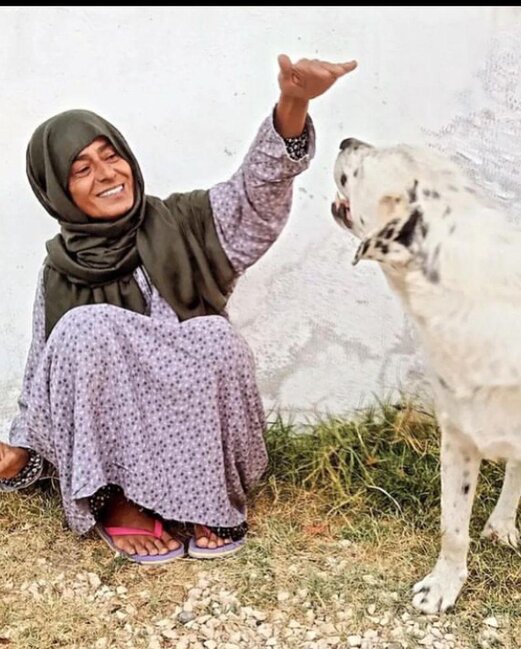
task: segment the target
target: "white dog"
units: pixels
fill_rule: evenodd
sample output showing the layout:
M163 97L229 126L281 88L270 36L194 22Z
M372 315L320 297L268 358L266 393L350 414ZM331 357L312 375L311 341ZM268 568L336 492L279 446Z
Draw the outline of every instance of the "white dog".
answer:
M414 587L413 605L427 613L437 613L453 606L467 577L467 557L469 545L469 523L481 459L507 459L506 474L500 498L484 529L483 535L517 548L520 539L515 517L521 493L521 229L510 223L502 212L486 201L461 169L448 159L432 151L403 146L379 149L354 139L343 140L334 171L338 194L332 210L336 220L362 239L353 263L365 258L378 261L415 324L431 376L435 408L441 430L442 530L441 552L433 571Z

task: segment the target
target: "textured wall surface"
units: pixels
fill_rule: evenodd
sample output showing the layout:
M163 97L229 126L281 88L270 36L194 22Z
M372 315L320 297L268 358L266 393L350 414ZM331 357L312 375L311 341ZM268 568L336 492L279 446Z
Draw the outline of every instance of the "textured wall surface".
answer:
M0 192L3 212L0 221L2 296L0 307L0 437L14 411L30 335L30 312L36 276L44 255L44 241L55 232L55 223L41 211L25 180L25 146L34 128L47 117L66 108L85 107L101 113L120 127L140 160L150 194L208 186L225 178L236 169L257 128L278 97L276 54L286 52L294 59L305 56L337 60L359 59L359 69L310 106L318 136L316 159L309 170L296 180L292 216L278 243L241 279L230 306L231 317L254 348L265 405L306 416L318 412L343 413L401 389L416 391L422 382L421 360L397 299L390 293L378 268L369 262L352 269L350 263L356 243L333 223L328 208L334 193L332 167L340 139L354 136L381 144L398 142L427 143L455 154L501 200L514 218L520 213L521 123L521 9L517 7L312 7L308 9L255 7L191 8L12 7L0 9L0 141Z

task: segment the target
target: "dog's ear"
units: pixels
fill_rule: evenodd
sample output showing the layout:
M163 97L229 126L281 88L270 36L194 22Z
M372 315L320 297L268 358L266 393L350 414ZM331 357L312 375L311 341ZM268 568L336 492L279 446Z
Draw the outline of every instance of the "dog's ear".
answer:
M419 208L415 208L413 211L402 217L393 218L384 226L366 237L361 243L355 255L353 265L357 264L361 259L370 259L393 265L406 265L413 257L412 245L415 241L417 232L422 222L422 214Z

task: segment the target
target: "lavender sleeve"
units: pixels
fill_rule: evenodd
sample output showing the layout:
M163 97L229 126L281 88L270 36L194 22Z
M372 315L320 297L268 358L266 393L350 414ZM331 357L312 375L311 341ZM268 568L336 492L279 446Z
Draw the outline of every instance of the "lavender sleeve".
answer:
M263 121L239 169L228 181L218 184L210 189L210 199L218 235L222 246L236 272L240 275L263 255L277 238L286 224L290 212L294 178L308 167L315 151L315 133L311 119L308 115L304 135L304 148L300 138L283 139L275 130L272 114Z

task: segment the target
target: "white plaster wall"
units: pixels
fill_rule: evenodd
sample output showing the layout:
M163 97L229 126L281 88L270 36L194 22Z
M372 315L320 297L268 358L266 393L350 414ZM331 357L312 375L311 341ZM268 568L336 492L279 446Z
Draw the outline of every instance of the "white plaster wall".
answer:
M161 196L175 190L208 187L230 175L239 164L262 119L269 113L278 95L276 54L340 60L359 59L359 69L310 105L318 136L316 157L310 169L297 179L291 220L277 244L241 280L229 308L233 319L254 348L265 405L304 415L317 412L344 412L403 387L413 392L421 382L421 365L408 325L376 266L366 263L354 269L349 264L356 243L335 225L328 212L334 189L331 170L340 139L351 135L379 143L402 141L429 143L456 152L514 214L520 200L521 89L521 9L517 7L319 7L305 9L292 7L135 7L0 7L0 280L0 436L14 411L30 336L30 314L36 276L44 255L44 241L55 233L55 226L33 197L25 177L25 147L34 128L51 114L74 107L89 108L107 117L122 130L140 161L149 193Z

